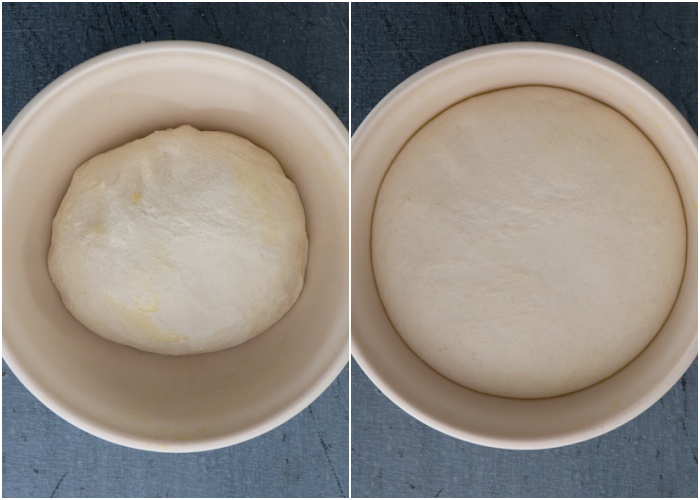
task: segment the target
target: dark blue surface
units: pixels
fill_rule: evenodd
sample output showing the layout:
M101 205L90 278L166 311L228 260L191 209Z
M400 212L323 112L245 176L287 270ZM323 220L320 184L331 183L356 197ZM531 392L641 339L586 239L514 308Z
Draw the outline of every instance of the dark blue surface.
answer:
M391 403L368 379L356 363L352 363L352 494L356 497L557 497L580 496L697 497L697 414L698 389L697 359L681 380L656 405L631 422L605 436L576 445L550 450L525 452L490 449L456 440L425 426ZM393 88L420 69L447 56L476 46L513 41L541 41L579 47L613 60L642 76L669 98L697 131L697 4L540 4L492 4L354 3L352 8L352 130L356 129L373 107Z
M314 404L280 427L248 442L216 451L182 455L149 453L117 446L91 436L64 422L37 401L3 363L3 496L12 497L343 497L348 495L349 458L348 441L348 371L347 367ZM348 126L348 4L336 4L109 4L3 3L3 130L36 93L65 71L94 56L118 47L146 41L175 39L204 41L237 48L265 59L295 76L320 96Z

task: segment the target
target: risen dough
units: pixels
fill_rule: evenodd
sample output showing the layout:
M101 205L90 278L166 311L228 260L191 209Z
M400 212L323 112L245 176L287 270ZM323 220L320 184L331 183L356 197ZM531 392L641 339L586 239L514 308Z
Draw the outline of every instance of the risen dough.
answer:
M438 372L460 384L485 393L520 398L546 397L576 391L610 376L639 354L659 330L673 306L684 270L686 235L683 211L674 181L665 163L648 139L618 112L578 93L546 87L520 87L481 95L459 103L433 119L406 144L389 169L377 199L372 232L372 256L378 291L392 323L411 349Z
M157 132L91 159L77 170L53 222L52 241L48 260L50 274L68 310L88 328L107 339L151 352L180 355L213 351L235 346L259 334L279 320L295 302L302 288L307 256L307 242L304 213L298 193L273 156L244 139L224 132L201 132L189 126Z

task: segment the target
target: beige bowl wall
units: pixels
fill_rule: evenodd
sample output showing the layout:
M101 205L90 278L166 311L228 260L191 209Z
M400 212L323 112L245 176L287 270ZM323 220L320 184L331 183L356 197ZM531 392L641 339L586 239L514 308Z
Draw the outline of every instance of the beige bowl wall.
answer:
M353 354L373 382L394 402L419 420L445 433L467 441L500 448L531 449L567 445L597 436L628 422L658 400L679 379L697 355L697 137L684 119L663 96L634 74L605 59L577 49L538 43L511 43L475 49L446 58L417 73L392 91L368 116L352 139L352 330ZM444 378L418 358L401 339L385 314L374 282L370 252L371 224L376 196L385 173L404 144L425 123L450 106L469 97L496 89L533 84L554 86L579 92L617 109L639 127L657 147L671 169L679 189L686 215L688 239L686 270L677 303L662 330L638 357L610 378L586 389L559 397L536 400L521 400L497 397L475 392Z
M229 445L257 436L296 415L326 389L348 361L348 165L347 131L326 105L300 82L268 63L241 52L208 44L184 42L156 42L112 51L75 68L42 92L18 116L3 136L3 287L3 355L12 369L33 394L59 415L90 433L127 446L160 451L196 451ZM238 133L275 155L298 188L305 210L310 245L305 285L295 306L267 332L236 348L204 355L173 357L150 354L109 342L88 331L66 310L48 274L47 260L52 220L75 169L90 157L157 130L182 125Z

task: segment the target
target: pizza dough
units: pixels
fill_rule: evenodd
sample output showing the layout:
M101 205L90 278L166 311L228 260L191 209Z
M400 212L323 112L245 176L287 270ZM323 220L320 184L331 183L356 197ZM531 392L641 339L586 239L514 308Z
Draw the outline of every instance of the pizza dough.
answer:
M67 308L83 325L109 340L156 353L178 355L220 350L240 344L266 330L283 316L295 302L302 288L307 258L307 243L304 212L297 190L272 155L240 137L224 132L201 132L189 126L154 133L91 159L78 169L54 219L48 262L50 274Z
M415 353L438 372L461 385L489 394L519 398L543 398L580 390L610 376L638 355L661 328L674 304L684 271L686 239L684 213L672 175L651 142L619 112L575 92L547 87L531 86L496 91L467 99L434 118L408 141L389 169L378 195L371 234L373 267L381 300L396 330Z

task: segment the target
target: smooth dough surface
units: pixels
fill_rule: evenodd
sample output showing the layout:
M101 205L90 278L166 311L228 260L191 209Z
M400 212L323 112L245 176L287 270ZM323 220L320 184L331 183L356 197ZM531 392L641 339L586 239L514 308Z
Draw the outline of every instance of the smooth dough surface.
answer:
M619 112L577 93L548 87L530 86L497 91L467 99L437 116L409 140L392 164L380 188L373 219L372 242L373 267L380 296L393 325L411 349L438 372L460 384L485 393L516 398L550 397L582 389L610 376L639 354L664 324L677 296L685 263L686 234L683 210L671 172L649 140Z
M222 132L202 132L188 125L152 134L95 157L78 168L55 217L48 263L50 274L64 302L74 316L94 332L110 340L146 351L176 355L215 351L235 346L266 330L289 310L302 290L307 258L307 242L304 212L297 190L272 155L239 136Z

